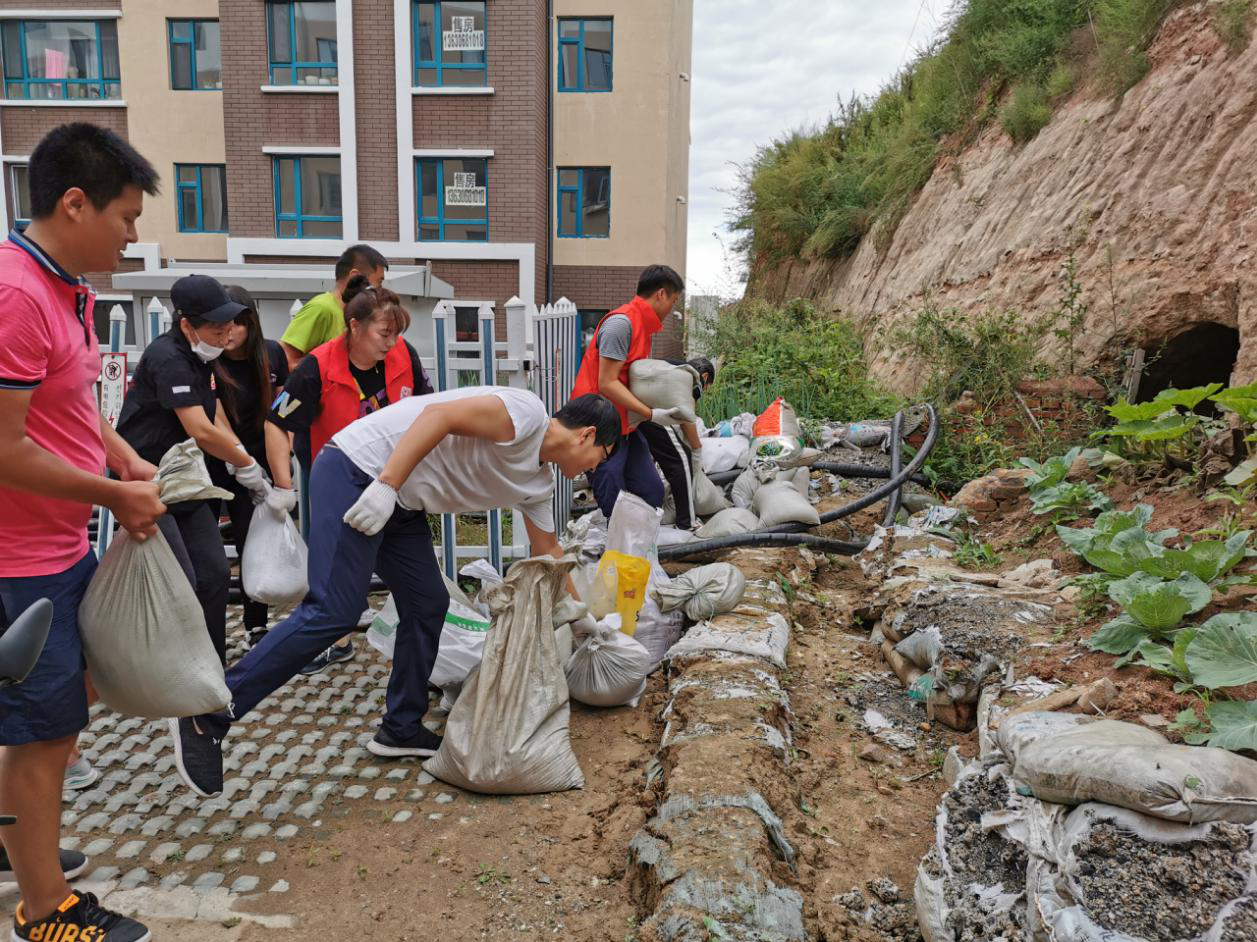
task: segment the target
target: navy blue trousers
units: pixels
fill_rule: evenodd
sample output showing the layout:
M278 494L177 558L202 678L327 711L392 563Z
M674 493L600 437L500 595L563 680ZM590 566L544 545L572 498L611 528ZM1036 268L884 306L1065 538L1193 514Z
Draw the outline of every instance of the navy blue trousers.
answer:
M367 604L371 573L377 572L392 593L398 609L399 619L382 729L400 742L416 736L428 704L428 682L438 651L441 631L450 600L433 549L432 536L424 513L397 508L381 532L369 538L343 522L343 516L372 481L338 449L329 445L320 452L313 465L310 484L309 593L291 615L271 630L246 656L228 670L225 678L234 698L229 715L218 714L209 725L224 729L233 720L240 719L291 678L316 655L345 635L345 626L355 624Z
M609 519L620 492L625 490L641 498L654 507L661 508L664 498L664 486L647 441L640 431L632 430L620 443L612 455L587 475L596 502L604 515Z

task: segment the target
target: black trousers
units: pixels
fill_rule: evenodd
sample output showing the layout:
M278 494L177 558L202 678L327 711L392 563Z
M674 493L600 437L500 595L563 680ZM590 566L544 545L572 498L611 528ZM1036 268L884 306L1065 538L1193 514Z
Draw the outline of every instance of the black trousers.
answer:
M643 422L637 427L648 443L651 454L671 488L676 510L676 528L689 529L697 522L693 501L693 480L694 474L693 457L680 429L664 427L651 422Z
M191 583L202 609L210 638L222 662L226 664L226 612L230 575L225 552L218 526L217 501L198 500L170 504L166 514L159 518L158 525Z
M232 478L230 482L224 486L234 494L233 499L226 503L225 509L231 521L233 541L238 557L242 560L245 546L255 507L251 493ZM252 600L245 594L243 608L243 624L246 631L267 626L269 610L266 604Z

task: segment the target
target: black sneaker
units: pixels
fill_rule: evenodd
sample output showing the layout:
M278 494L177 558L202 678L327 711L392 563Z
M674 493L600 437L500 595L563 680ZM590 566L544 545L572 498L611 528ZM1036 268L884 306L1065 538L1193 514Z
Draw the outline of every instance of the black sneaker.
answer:
M79 851L60 849L60 863L65 879L70 880L81 874L87 868L88 858ZM16 877L4 848L0 845L0 883L16 883Z
M333 664L353 659L355 651L353 643L350 639L341 644L331 646L317 656L299 672L303 675L310 676L321 673Z
M203 797L212 797L222 791L224 779L222 749L222 738L202 729L197 722L197 718L186 717L168 720L171 738L174 746L176 767L182 779L194 793Z
M262 626L260 627L249 628L245 630L244 642L246 651L251 650L265 637L269 630L269 626Z
M422 726L417 735L411 739L403 742L394 738L382 729L375 736L367 745L367 749L376 756L397 758L408 757L429 757L435 755L442 743L442 737Z
M52 939L75 939L96 942L148 942L152 937L147 928L138 922L102 907L94 894L72 892L55 912L43 920L27 921L23 915L23 904L19 903L16 909L12 937L15 942L35 942Z

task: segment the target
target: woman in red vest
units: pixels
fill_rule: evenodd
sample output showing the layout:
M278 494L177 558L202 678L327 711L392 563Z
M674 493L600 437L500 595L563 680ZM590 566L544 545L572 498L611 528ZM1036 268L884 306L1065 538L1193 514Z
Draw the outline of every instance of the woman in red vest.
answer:
M298 363L271 407L266 424L266 449L276 488L291 488L291 454L295 450L299 463L308 470L326 443L351 422L407 397L431 393L433 389L416 350L401 336L411 323L409 315L396 294L384 288L374 288L363 274L349 280L343 294L346 331L341 336L313 349ZM302 671L308 674L318 673L334 663L353 657L352 640L330 647Z
M651 358L652 336L661 330L663 319L670 315L684 288L684 281L671 267L652 264L639 277L636 297L627 304L609 313L599 324L585 352L571 398L592 393L602 394L614 404L621 418L622 440L609 458L587 475L599 508L609 518L620 492L625 490L660 508L664 498L664 487L647 442L636 426L646 420L667 428L680 425L672 410L652 409L631 393L628 386L629 367L634 361Z

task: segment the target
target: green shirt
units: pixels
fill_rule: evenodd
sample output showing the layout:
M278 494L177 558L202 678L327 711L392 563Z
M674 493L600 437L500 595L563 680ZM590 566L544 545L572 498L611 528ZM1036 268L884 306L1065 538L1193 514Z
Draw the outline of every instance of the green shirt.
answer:
M343 310L331 292L312 297L294 316L281 338L282 342L295 348L304 354L344 333L345 327Z

